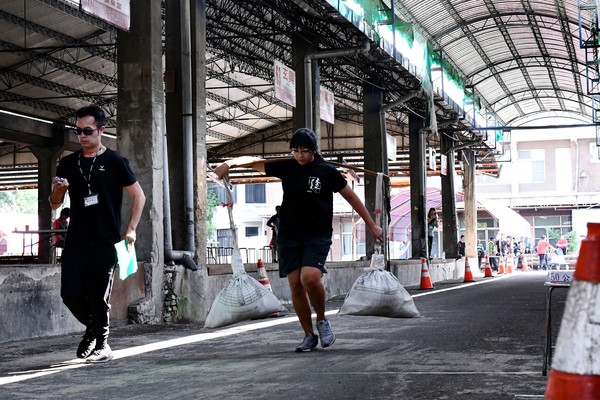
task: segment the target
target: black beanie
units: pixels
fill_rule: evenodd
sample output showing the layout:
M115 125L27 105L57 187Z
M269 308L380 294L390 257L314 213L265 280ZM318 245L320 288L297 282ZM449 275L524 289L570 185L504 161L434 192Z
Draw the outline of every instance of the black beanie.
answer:
M290 148L306 148L316 152L317 150L317 138L315 133L311 129L305 128L300 128L294 132L290 142Z

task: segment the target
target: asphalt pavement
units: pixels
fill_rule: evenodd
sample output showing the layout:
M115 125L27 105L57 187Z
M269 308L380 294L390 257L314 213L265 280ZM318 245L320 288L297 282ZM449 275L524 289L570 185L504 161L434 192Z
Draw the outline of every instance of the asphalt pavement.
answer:
M363 316L336 316L344 298L328 300L329 318L337 339L332 347L304 353L293 352L303 335L298 322L290 308L282 316L244 322L217 329L207 329L195 324L175 325L128 325L112 329L110 343L116 358L105 364L87 364L74 358L80 334L4 343L0 358L0 399L310 399L428 399L543 399L547 378L542 375L546 306L545 273L535 271L488 278L478 278L476 283L451 282L437 285L432 291L408 288L421 315L416 318L394 318ZM557 290L553 295L554 332L556 336L568 290Z

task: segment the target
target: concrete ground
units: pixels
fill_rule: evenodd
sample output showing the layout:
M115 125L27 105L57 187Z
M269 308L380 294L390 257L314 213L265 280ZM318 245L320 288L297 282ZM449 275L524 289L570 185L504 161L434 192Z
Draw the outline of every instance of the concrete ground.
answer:
M338 341L329 348L306 353L294 353L294 347L303 337L293 311L279 317L240 323L219 329L207 329L197 325L129 325L113 329L110 341L115 357L110 363L96 365L82 363L73 356L80 337L72 335L5 343L0 356L0 399L345 399L542 399L547 381L541 373L545 332L546 273L534 271L489 278L476 278L476 283L455 282L436 286L434 290L425 291L408 288L422 317L408 319L335 315L344 299L328 300L329 318ZM568 290L555 290L553 297L554 329L556 335Z

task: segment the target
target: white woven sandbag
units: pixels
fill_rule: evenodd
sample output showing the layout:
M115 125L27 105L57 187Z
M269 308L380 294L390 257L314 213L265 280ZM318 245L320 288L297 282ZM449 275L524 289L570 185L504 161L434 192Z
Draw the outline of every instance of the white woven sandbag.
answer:
M268 290L260 283L252 277L246 274L241 274L233 277L223 289L219 293L213 302L205 321L205 327L210 328L215 328L246 320L264 317L268 316L278 311L282 308L281 304L275 295Z
M356 280L346 298L338 314L343 315L378 316L405 318L416 317L420 315L410 294L407 292L394 275L387 271L379 269L371 269L363 274Z

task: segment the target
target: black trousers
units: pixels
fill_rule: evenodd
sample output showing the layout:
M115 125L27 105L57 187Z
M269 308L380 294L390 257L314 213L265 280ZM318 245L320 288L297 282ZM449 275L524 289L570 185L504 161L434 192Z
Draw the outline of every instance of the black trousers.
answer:
M109 316L110 306L109 301L113 283L116 260L116 251L113 245L93 246L72 246L68 245L63 251L61 259L62 268L61 277L61 296L64 303L79 322L86 326L86 332L93 333L97 340L107 340L109 333Z

